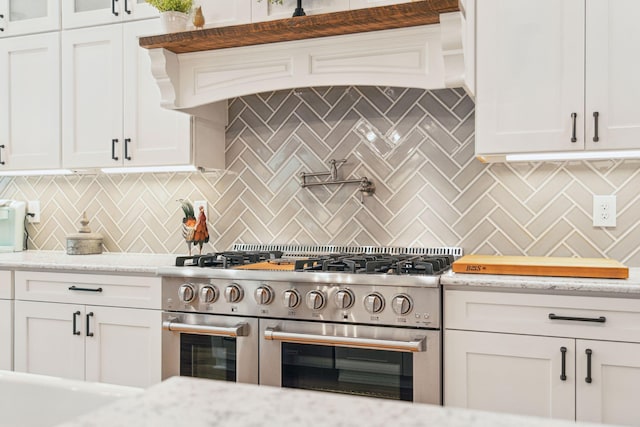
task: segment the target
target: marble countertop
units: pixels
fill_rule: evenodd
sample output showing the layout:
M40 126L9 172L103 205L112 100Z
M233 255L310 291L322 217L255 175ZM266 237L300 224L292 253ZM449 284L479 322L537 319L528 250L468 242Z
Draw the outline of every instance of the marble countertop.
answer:
M609 294L617 296L625 296L640 297L640 268L629 268L629 279L573 278L569 277L535 276L498 275L480 274L449 273L441 276L441 283L445 289L449 288L475 290L480 290L484 288L511 291L515 290L530 291L542 291L560 293L587 293L595 292Z
M158 268L174 265L176 256L172 254L113 253L106 252L101 254L85 255L69 255L64 251L25 251L10 253L0 253L0 269L37 269L60 270L69 270L91 272L156 274Z
M157 275L159 270L170 270L175 262L176 254L111 253L107 252L93 255L68 255L63 251L24 251L12 253L0 253L0 269L40 269L73 271ZM630 278L624 279L566 278L562 277L498 275L448 273L441 276L441 283L445 288L478 290L485 289L519 290L532 292L539 291L549 291L559 293L585 293L596 292L622 296L640 297L640 268L630 268Z
M180 377L174 377L148 389L142 394L120 400L58 427L103 427L133 426L174 427L178 426L201 427L249 427L266 426L289 427L313 426L352 427L393 427L424 426L453 427L579 427L596 424L588 424L476 411L438 406L317 392Z

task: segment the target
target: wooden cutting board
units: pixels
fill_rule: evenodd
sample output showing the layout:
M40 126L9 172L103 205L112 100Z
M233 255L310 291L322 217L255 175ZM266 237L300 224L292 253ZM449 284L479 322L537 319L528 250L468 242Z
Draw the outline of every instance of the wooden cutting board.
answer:
M266 261L243 265L234 267L235 269L256 270L268 270L289 271L293 271L295 266L295 261L279 260L275 261Z
M525 275L542 276L581 277L592 278L611 278L626 279L629 275L629 268L612 259L600 258L541 257L477 255L473 254L464 256L454 262L452 269L458 273L483 274Z

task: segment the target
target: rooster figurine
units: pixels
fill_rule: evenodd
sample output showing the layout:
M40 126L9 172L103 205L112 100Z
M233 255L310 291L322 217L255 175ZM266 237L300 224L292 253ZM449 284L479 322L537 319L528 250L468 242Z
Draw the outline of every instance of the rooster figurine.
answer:
M199 210L198 217L196 221L195 229L193 237L193 243L199 245L199 253L202 254L202 250L203 244L209 242L209 235L206 223L207 219L204 211L204 207L200 205Z
M192 243L194 242L194 238L196 223L197 222L194 213L193 205L188 201L180 199L182 209L184 213L184 217L182 221L182 233L188 247L189 255L190 257L192 254Z
M193 19L193 24L196 29L202 29L205 23L204 15L203 15L202 11L201 6L198 6L195 11L195 13Z

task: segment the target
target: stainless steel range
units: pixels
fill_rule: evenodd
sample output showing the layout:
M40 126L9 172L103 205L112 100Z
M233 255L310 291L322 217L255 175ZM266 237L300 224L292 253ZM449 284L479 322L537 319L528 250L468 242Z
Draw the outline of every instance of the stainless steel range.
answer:
M235 245L234 251L190 257L177 257L176 266L159 269L163 279L163 376L184 375L287 387L319 390L439 404L441 400L441 296L439 277L462 252L460 248L309 247L272 245Z

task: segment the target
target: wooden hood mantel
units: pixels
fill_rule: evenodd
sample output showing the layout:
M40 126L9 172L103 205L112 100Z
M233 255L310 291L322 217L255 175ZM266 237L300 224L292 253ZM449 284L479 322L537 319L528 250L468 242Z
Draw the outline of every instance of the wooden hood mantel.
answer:
M302 87L338 85L367 85L413 87L429 89L465 86L465 70L463 42L464 11L460 11L457 0L424 0L408 3L284 19L279 20L145 37L139 39L140 46L148 49L152 62L152 72L161 90L162 105L167 108L185 110L199 115L202 106L234 97L267 91Z

